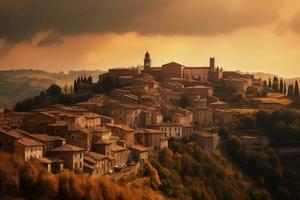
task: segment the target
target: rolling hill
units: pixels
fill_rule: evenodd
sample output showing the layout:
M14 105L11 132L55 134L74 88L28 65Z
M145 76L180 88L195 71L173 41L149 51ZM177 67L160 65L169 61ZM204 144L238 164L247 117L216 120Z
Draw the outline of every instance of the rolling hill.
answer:
M94 81L98 81L98 76L103 73L103 71L97 70L91 71L87 70L77 71L70 71L67 73L52 73L44 71L38 70L8 70L6 71L0 71L0 107L12 107L16 102L26 98L38 95L40 91L44 90L54 83L59 85L63 88L66 84L68 88L73 85L74 79L80 76L89 76L91 75Z

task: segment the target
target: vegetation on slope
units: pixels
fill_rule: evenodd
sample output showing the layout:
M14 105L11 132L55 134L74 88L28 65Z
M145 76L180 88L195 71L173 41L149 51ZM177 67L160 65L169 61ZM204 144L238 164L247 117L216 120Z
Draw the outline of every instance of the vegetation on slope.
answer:
M197 143L189 141L180 141L170 140L170 149L166 148L162 150L158 156L151 159L150 164L146 164L144 175L151 177L153 189L157 188L169 198L176 199L199 199L204 200L219 199L226 200L261 199L269 199L269 194L265 190L258 188L254 188L251 183L245 179L239 171L233 169L224 157L216 153L209 154L203 150Z
M56 175L51 174L47 172L39 165L30 162L24 163L21 158L11 154L0 153L1 160L0 165L0 197L1 199L8 196L12 198L23 197L30 199L65 199L106 200L104 199L111 200L117 199L130 200L140 199L151 200L158 200L164 198L149 188L141 188L136 185L134 186L127 184L120 185L112 182L107 177L90 177L83 174L74 174L76 173L66 171Z

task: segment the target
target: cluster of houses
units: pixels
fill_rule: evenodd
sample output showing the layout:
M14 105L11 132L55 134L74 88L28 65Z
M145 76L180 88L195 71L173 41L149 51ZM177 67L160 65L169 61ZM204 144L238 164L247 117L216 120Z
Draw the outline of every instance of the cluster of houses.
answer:
M207 131L209 128L222 126L232 120L234 113L228 107L226 103L213 96L214 91L210 83L223 79L224 73L222 68L216 68L212 57L209 67L186 67L173 62L159 67L151 67L150 53L146 53L144 61L144 69L134 68L111 69L99 77L100 81L107 77L120 83L121 87L111 91L109 95L96 95L90 99L72 106L55 105L29 112L18 113L12 112L6 114L0 118L0 151L19 154L26 161L33 160L43 165L50 171L57 173L64 169L79 170L92 175L105 175L110 174L112 170L122 168L127 165L145 160L152 154L156 154L162 149L168 147L168 138L192 138L199 141L204 150L212 151L216 148L219 142L218 134ZM190 102L183 108L178 105L184 100Z

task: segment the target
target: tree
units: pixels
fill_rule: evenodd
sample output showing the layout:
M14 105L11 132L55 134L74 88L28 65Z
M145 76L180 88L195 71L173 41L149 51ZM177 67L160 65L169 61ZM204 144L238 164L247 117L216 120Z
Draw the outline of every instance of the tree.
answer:
M92 78L90 75L88 78L88 83L91 84L93 83Z
M272 91L273 92L278 92L279 90L278 77L274 76L273 80Z
M293 97L294 95L294 87L291 83L288 87L288 95L289 97Z
M282 78L280 80L280 93L283 93L284 91L284 86Z
M64 89L64 93L67 94L68 92L68 86L69 85L65 84Z
M272 87L271 78L269 78L268 85L268 86L271 90Z
M60 95L62 93L61 89L58 85L54 84L52 84L46 91L48 95L52 97L56 97Z
M299 96L299 92L298 81L296 81L295 84L294 93L294 97L298 97Z
M76 78L74 81L74 92L76 93L78 89L77 82Z
M264 96L264 97L268 95L266 94L268 94L270 89L269 88L267 84L267 81L264 81L263 85L262 96Z
M285 80L284 82L284 89L283 94L285 94L286 96L287 90L287 86Z

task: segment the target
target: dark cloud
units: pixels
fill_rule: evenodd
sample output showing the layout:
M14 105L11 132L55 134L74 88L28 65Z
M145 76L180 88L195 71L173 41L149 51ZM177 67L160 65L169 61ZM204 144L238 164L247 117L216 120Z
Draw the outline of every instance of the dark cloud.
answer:
M300 34L300 9L294 16L289 23L289 28L293 31L298 34Z
M53 30L58 32L63 35L73 35L91 33L116 33L137 32L138 34L181 35L213 35L231 32L240 28L264 24L274 20L277 16L276 12L268 6L277 0L258 0L168 0L66 0L28 0L24 1L16 0L0 0L0 38L4 38L9 42L18 42L31 39L37 33L42 31ZM40 46L47 45L49 40L53 42L58 42L51 35L41 42Z
M63 43L63 39L59 33L57 32L51 32L43 38L38 42L37 46L42 47L46 47L54 45L59 45Z

